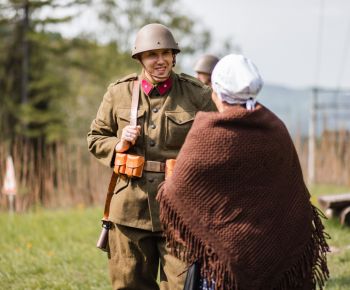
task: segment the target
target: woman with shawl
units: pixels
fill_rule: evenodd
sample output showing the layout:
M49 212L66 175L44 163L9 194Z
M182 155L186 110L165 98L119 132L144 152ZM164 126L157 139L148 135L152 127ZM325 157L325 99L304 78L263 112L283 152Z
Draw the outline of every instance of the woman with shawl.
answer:
M263 82L254 64L244 56L232 54L221 59L214 69L212 77L213 92L212 97L219 112L198 113L178 157L173 173L160 188L157 198L160 203L160 214L167 239L174 254L191 264L195 262L200 265L201 280L208 284L208 289L225 290L273 290L322 289L329 275L326 258L326 254L329 250L319 212L310 202L310 195L305 185L298 157L290 136L284 124L277 116L255 100ZM207 287L202 283L199 289Z

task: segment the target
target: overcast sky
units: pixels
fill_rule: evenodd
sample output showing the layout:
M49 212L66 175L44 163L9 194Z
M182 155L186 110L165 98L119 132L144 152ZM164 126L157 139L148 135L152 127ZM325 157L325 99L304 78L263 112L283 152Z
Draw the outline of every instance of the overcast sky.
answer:
M179 0L182 4L182 9L202 22L212 32L214 45L207 52L217 54L221 51L220 46L225 39L231 39L240 46L242 53L249 57L258 67L266 83L299 88L319 86L333 88L350 88L350 0L200 0ZM65 30L67 35L72 35L84 27L92 31L96 29L93 18L86 12L79 20ZM193 74L193 63L197 56L182 61L186 73Z
M200 19L212 31L216 45L220 44L225 38L231 38L239 44L243 53L255 62L266 82L294 87L300 87L320 85L330 87L350 87L350 0L219 0L215 1L209 0L181 0L189 13ZM213 53L218 52L217 45L209 51Z

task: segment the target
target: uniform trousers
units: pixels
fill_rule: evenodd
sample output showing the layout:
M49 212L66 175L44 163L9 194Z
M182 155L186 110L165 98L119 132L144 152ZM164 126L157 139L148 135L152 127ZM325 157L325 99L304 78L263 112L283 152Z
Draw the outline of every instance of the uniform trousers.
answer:
M109 232L109 250L108 254L109 262L109 271L113 289L118 290L182 290L184 286L186 264L170 254L170 250L166 245L165 237L159 232L154 232L130 227L117 224L113 224L112 228ZM157 282L158 270L159 272L159 279Z

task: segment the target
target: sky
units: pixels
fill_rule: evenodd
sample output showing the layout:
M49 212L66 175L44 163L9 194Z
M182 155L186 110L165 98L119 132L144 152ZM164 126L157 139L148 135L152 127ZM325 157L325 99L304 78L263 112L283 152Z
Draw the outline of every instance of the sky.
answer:
M222 44L226 39L230 39L233 43L239 46L242 53L251 59L257 66L265 82L270 84L300 89L315 87L320 87L336 89L350 89L350 0L344 0L196 0L178 0L181 8L189 17L193 17L201 22L203 26L211 31L213 39L213 45L205 52L220 56ZM87 14L73 25L64 30L68 36L74 34L83 27L94 30L94 23L91 16ZM193 66L195 61L200 55L184 58L182 62L183 72L194 75Z
M207 0L180 0L189 13L202 21L205 26L212 32L215 45L207 52L219 54L220 44L226 39L231 39L240 46L241 52L251 59L257 66L266 83L296 88L313 87L318 86L332 88L350 89L350 1L346 0L219 0L215 1ZM188 73L192 72L187 65Z

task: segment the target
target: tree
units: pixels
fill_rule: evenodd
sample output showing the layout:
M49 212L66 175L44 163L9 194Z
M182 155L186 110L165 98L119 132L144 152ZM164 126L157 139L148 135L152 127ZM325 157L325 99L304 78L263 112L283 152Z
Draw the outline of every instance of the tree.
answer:
M19 174L20 179L30 183L24 185L36 193L36 202L43 203L45 191L45 177L42 165L49 148L55 148L56 142L63 140L68 131L65 125L66 116L64 109L64 103L71 91L69 77L66 73L65 69L69 64L70 59L65 57L65 53L69 50L71 41L63 38L60 34L47 31L47 26L69 21L73 15L56 18L49 15L43 17L42 10L54 7L65 8L83 4L88 1L75 1L35 0L10 0L0 4L0 34L2 41L0 47L0 77L0 101L2 117L0 125L2 136L9 145L9 153L14 156L21 164L25 164L20 170ZM13 146L22 140L23 146ZM28 149L15 152L19 147ZM26 163L30 160L31 168Z
M209 33L196 25L195 20L189 18L178 10L174 2L167 0L133 0L105 1L91 0L2 0L0 4L0 132L1 143L5 139L12 145L19 136L30 149L23 151L20 147L16 156L18 162L25 165L30 157L31 167L22 166L18 175L30 192L36 192L36 201L43 202L45 195L45 177L48 172L53 183L51 190L58 187L60 160L52 161L48 171L43 164L47 159L58 150L60 143L72 143L77 144L76 139L85 146L85 137L89 124L95 113L108 83L128 73L135 72L139 67L130 55L130 47L137 30L142 26L150 22L160 22L170 27L180 44L183 53L190 52L196 49L203 48L209 43L210 37ZM107 38L99 38L93 39L90 35L84 34L71 38L64 37L58 28L72 21L83 6L85 10L97 11L103 21L97 24L96 29L100 26ZM27 180L35 180L35 185L27 184ZM139 9L144 5L148 6L146 10ZM10 153L14 150L10 147Z
M65 40L60 34L47 32L46 26L67 22L72 19L73 15L57 18L48 16L42 17L42 10L54 7L63 9L77 5L85 4L89 1L62 1L48 0L44 1L34 0L12 0L0 5L0 33L5 40L0 47L3 56L0 60L3 68L0 72L1 79L0 86L1 101L3 117L1 128L11 140L16 135L21 135L33 140L40 139L45 142L50 142L64 139L65 132L64 121L65 117L60 105L69 94L69 78L64 72L68 59L64 56L70 46L70 41Z
M103 26L103 37L108 41L113 41L117 42L119 47L124 51L130 51L137 31L144 25L155 22L163 24L169 27L174 34L179 43L183 53L193 53L194 51L203 50L209 46L211 40L211 36L209 32L199 20L185 13L181 6L179 1L169 0L107 0L102 2L94 0L93 8L97 11L100 20L107 26ZM99 38L99 33L96 38Z
M182 13L176 1L164 0L107 0L103 1L91 0L60 0L9 0L0 5L0 35L3 40L0 45L0 76L1 112L0 127L11 139L17 134L23 135L31 139L40 138L48 142L53 142L65 139L69 130L66 123L71 118L65 104L70 103L70 107L74 112L77 99L83 97L97 97L86 95L87 89L83 93L79 86L79 76L84 75L86 79L97 82L98 86L85 82L84 88L99 87L98 91L105 90L105 82L114 76L119 76L126 73L135 67L134 63L129 57L131 44L138 28L150 22L160 22L170 27L180 44L183 54L204 48L210 43L210 35L208 31L202 28L191 18ZM103 29L103 35L107 36L107 44L102 45L100 36L96 41L90 40L87 36L71 39L64 38L55 28L69 22L82 7L86 10L90 9L97 12L103 22L96 26ZM63 11L60 17L53 17L57 10Z

